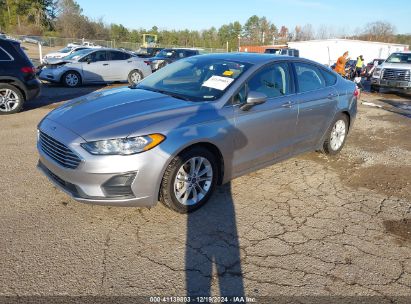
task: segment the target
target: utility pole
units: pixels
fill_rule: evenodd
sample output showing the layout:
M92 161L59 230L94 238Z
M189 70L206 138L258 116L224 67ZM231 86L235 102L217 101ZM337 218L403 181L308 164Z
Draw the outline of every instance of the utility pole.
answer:
M265 33L263 30L262 35L262 43L264 46L265 40Z
M228 52L229 47L229 43L227 40L226 45L226 52Z
M240 52L241 48L241 35L238 35L238 52Z

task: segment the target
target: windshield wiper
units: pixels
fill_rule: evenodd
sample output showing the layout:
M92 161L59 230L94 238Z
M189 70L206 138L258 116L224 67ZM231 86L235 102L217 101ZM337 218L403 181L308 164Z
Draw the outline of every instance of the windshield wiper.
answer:
M159 93L170 96L174 98L175 98L187 101L191 101L191 99L182 95L171 92L170 92L163 90L151 88L145 87L139 87L138 86L134 87L134 88L146 90Z

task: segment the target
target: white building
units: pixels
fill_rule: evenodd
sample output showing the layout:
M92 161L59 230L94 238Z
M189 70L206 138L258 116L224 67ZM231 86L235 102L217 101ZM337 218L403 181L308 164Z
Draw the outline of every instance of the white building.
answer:
M300 56L301 57L313 60L326 65L331 65L335 63L340 56L342 56L345 51L348 51L350 59L356 59L359 55L363 55L365 64L377 58L386 59L392 52L404 51L408 50L408 45L389 43L343 39L326 39L324 40L316 40L293 42L288 42L288 47L299 50Z

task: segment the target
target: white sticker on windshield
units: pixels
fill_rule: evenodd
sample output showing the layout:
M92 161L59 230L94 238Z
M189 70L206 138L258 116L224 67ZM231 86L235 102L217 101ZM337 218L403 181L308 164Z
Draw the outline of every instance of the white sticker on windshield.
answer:
M208 79L208 80L204 82L202 86L203 86L219 90L225 90L234 80L234 79L226 77L217 76L213 76Z

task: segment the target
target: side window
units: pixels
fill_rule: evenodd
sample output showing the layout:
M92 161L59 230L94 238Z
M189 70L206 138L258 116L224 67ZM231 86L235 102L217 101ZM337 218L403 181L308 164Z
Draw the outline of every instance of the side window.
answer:
M320 89L326 87L326 82L319 68L310 64L295 62L296 75L299 87L299 92L306 92Z
M177 53L177 57L180 58L184 58L185 56L184 51L178 51Z
M12 59L8 54L8 53L1 48L0 49L0 61L11 61Z
M287 63L279 63L271 66L267 67L260 71L251 78L248 83L248 91L255 91L263 93L269 98L272 98L286 95L291 93L290 84L291 83L290 78L289 67Z
M107 61L107 56L106 51L97 51L91 54L91 58L93 62L106 61Z
M337 77L332 73L323 69L321 69L322 74L325 80L326 86L332 86L336 83L337 79Z
M110 60L122 60L126 59L124 57L124 53L115 51L111 51L109 52L110 54Z
M124 60L126 60L130 58L131 56L131 54L125 53L123 53Z

